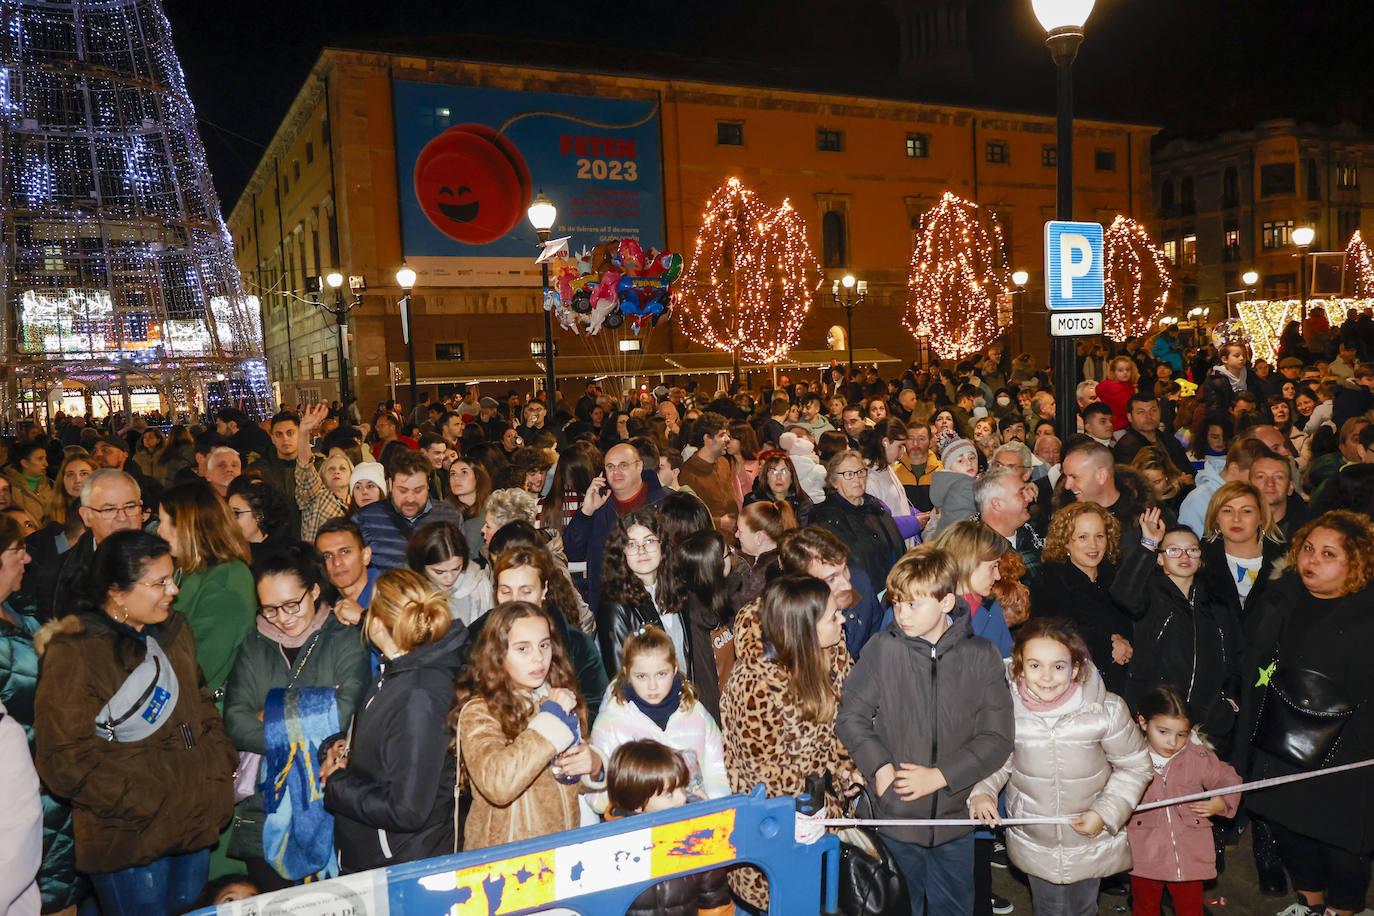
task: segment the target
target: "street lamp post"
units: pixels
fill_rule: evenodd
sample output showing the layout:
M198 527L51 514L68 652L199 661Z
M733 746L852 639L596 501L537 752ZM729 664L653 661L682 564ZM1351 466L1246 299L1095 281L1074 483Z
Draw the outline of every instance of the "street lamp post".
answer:
M1073 220L1073 99L1072 64L1084 37L1083 26L1094 5L1094 0L1032 0L1032 10L1046 32L1046 42L1057 70L1057 219ZM1077 381L1076 341L1074 337L1056 337L1053 341L1053 356L1056 397L1056 426L1061 442L1076 432L1076 405L1075 392Z
M1025 270L1015 270L1012 275L1012 281L1016 288L1015 293L1017 297L1023 296L1025 292L1025 287L1029 280L1029 273ZM1025 303L1022 299L1019 304L1022 312L1022 320L1016 320L1018 344L1017 348L1018 352L1024 352L1024 322Z
M332 308L317 302L317 307L334 316L337 328L337 346L340 375L339 383L341 407L346 408L349 395L349 378L347 344L347 316L358 302L345 303L342 291L343 275L335 270L325 277L326 284L335 291L335 300Z
M415 356L414 352L413 331L410 320L410 308L411 292L416 281L416 272L403 263L402 267L396 273L395 278L403 293L400 303L403 335L407 348L409 376L410 411L413 413L418 403Z
M832 287L832 300L846 310L846 341L848 349L848 369L847 378L852 381L854 373L852 321L853 309L865 302L868 284L866 280L856 280L852 274L847 274L841 279L835 280Z
M1301 331L1305 339L1307 331L1308 292L1307 271L1308 252L1315 238L1315 232L1313 228L1306 226L1295 228L1291 234L1292 241L1300 248L1300 286L1301 308Z
M545 345L544 349L545 367L545 393L547 410L553 411L556 388L554 361L554 351L552 313L546 298L549 286L548 262L545 260L541 262L541 277L542 283L541 304L544 310ZM556 206L540 191L528 209L527 216L538 237L541 246L548 241L557 216Z

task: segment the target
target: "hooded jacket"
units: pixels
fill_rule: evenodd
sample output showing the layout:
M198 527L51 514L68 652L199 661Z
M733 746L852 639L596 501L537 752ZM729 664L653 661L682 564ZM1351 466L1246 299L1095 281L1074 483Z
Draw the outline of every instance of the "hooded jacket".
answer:
M325 808L335 815L335 840L343 874L454 853L453 819L455 764L446 720L452 704L455 677L467 658L469 647L467 629L457 620L443 636L384 663L355 718L348 767L335 771L325 783Z
M1132 875L1165 882L1199 881L1217 877L1216 850L1211 829L1211 819L1194 813L1189 802L1133 814L1126 830L1133 860ZM1159 770L1142 799L1141 804L1237 785L1243 781L1232 767L1218 759L1217 755L1193 738ZM1222 796L1226 806L1220 816L1235 817L1240 800L1237 793Z
M940 530L946 529L957 522L975 516L977 510L973 495L973 478L963 473L942 468L931 475L930 500L938 512L929 524L925 533L925 541L933 540Z
M1012 673L1012 660L1005 662L1015 716L1015 749L1000 769L977 785L969 794L995 797L1005 785L1007 816L1015 818L1070 816L1092 810L1102 818L1105 830L1096 837L1083 837L1065 823L1006 827L1008 855L1013 865L1028 874L1057 885L1110 876L1131 868L1132 859L1124 828L1154 774L1144 735L1132 718L1123 699L1107 691L1095 668L1089 669L1079 705L1055 718L1028 710L1018 694Z
M1184 498L1179 510L1179 521L1193 530L1199 539L1204 538L1204 527L1206 512L1212 496L1225 482L1221 476L1219 471L1208 463L1195 476L1195 488Z
M836 723L836 733L871 786L876 786L875 773L884 766L910 763L939 769L947 781L946 787L912 802L899 799L894 785L875 799L875 816L886 818L964 818L969 790L975 783L995 772L1012 751L1013 733L1012 708L1000 652L988 640L974 635L967 603L960 597L951 616L949 627L933 644L923 638L908 636L895 621L873 638L845 684L843 701ZM972 832L972 827L880 827L881 832L899 841L932 848Z
M43 782L55 795L72 800L77 869L89 873L111 872L214 846L233 811L232 775L239 761L201 676L190 626L174 610L164 622L139 633L99 612L85 612L48 623L35 639L42 665L35 701L36 764ZM169 716L153 735L136 742L107 741L98 735L94 724L99 711L146 655L144 635L154 633L177 678L180 694Z

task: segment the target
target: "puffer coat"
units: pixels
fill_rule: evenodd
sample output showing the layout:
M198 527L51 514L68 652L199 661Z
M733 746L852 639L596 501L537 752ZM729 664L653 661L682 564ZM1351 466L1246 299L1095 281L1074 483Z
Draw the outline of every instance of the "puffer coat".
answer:
M1007 816L1015 818L1071 816L1092 810L1102 817L1105 830L1096 837L1083 837L1066 824L1010 826L1006 829L1008 855L1012 863L1025 872L1056 885L1107 877L1129 869L1133 863L1124 827L1154 775L1144 735L1131 717L1124 700L1106 690L1096 668L1090 668L1079 705L1053 719L1027 709L1017 691L1010 661L1006 661L1015 718L1015 744L1013 752L1001 769L974 787L969 796L984 794L995 797L1005 784Z

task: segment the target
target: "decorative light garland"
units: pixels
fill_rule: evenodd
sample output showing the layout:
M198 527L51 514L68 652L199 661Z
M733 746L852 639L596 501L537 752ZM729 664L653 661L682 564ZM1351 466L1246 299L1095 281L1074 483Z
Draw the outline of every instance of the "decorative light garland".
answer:
M1011 290L1002 229L993 213L946 191L936 206L923 217L912 260L903 325L917 338L929 338L931 345L942 358L957 358L982 350L1006 330L998 326L998 299Z
M1129 338L1145 335L1154 329L1157 319L1165 310L1173 280L1162 250L1154 244L1141 224L1123 215L1118 215L1107 230L1104 239L1104 265L1105 297L1104 320L1106 336L1121 343Z
M1374 297L1374 258L1367 243L1363 239L1360 230L1355 230L1346 249L1346 270L1355 272L1353 293L1355 297L1365 299Z
M799 343L801 328L824 277L807 239L805 222L785 199L780 206L770 209L735 177L713 191L704 212L691 261L677 287L675 310L679 326L692 342L766 363L780 362Z
M1289 321L1300 322L1302 314L1302 301L1298 299L1281 300L1250 300L1237 302L1237 310L1254 358L1273 362L1282 331ZM1316 310L1324 310L1330 327L1337 328L1352 314L1374 310L1374 298L1346 298L1316 299L1308 298L1307 309L1309 316Z
M270 387L260 366L263 351L258 302L243 289L167 20L159 0L113 0L98 6L26 3L7 6L0 60L0 207L10 219L0 241L0 333L7 342L3 360L16 369L21 389L76 378L103 385L128 368L148 372L175 409L190 407L209 384L220 384L245 410L260 415L271 409Z

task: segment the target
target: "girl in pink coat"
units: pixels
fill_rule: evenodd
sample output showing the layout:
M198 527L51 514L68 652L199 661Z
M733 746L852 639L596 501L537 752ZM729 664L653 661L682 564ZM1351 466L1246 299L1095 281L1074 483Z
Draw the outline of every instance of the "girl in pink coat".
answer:
M1235 793L1133 814L1126 828L1134 864L1131 872L1133 916L1159 916L1162 893L1167 888L1177 916L1203 916L1203 881L1218 876L1210 817L1219 814L1235 816L1241 794ZM1242 781L1235 770L1193 735L1191 715L1182 693L1171 684L1163 684L1152 689L1139 703L1137 720L1145 734L1156 776L1139 804L1237 785Z

